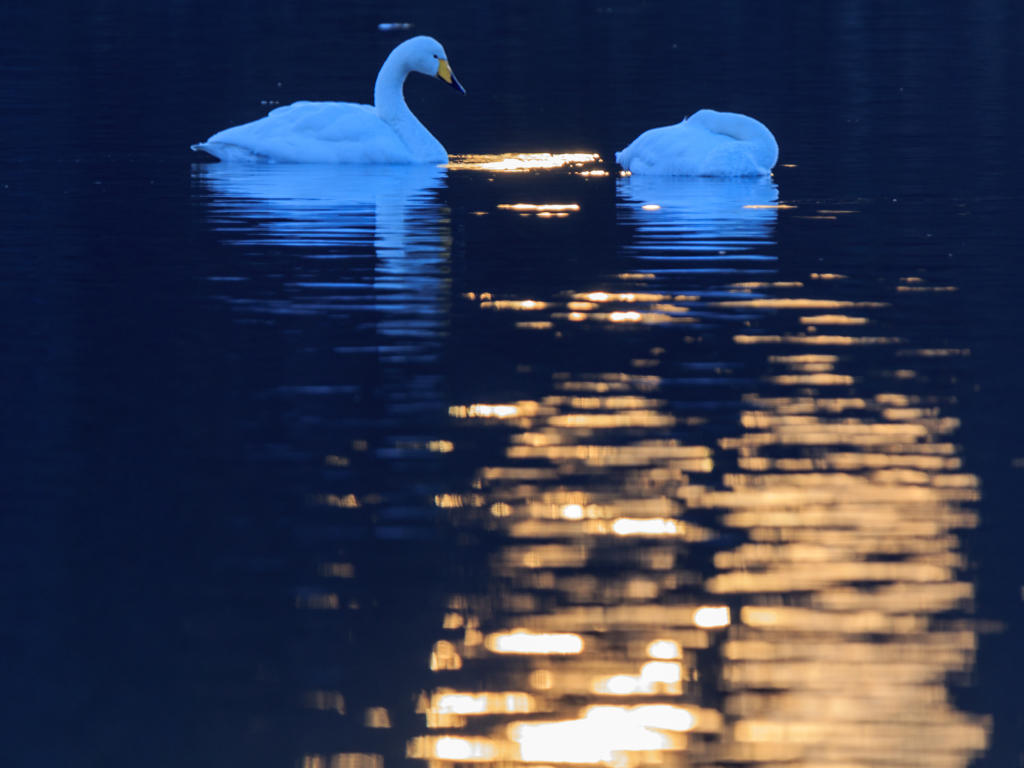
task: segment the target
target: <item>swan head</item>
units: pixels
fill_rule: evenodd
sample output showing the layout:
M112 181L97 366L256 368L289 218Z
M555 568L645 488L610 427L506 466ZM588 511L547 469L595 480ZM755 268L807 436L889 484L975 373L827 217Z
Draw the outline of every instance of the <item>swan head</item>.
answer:
M396 52L401 51L406 62L410 69L440 79L461 93L465 94L465 90L455 77L448 62L447 56L441 44L433 38L426 36L419 36L406 41L396 48Z

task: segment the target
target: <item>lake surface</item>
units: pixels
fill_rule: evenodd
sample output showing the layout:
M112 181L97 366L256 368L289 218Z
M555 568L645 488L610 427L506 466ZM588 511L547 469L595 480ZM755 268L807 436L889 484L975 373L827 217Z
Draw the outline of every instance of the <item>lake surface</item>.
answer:
M1024 119L1024 5L1007 0L974 3L576 4L512 3L430 9L414 3L19 3L1 8L0 282L0 763L13 766L300 766L304 768L447 768L488 765L1006 766L1024 760L1021 483L1024 479L1024 249L1021 124ZM409 104L453 156L448 167L245 166L207 162L188 145L298 99L370 101L377 68L396 43L415 32L439 38L467 96L414 75L405 86ZM613 156L644 129L676 122L702 107L743 112L764 121L780 142L780 162L770 180L661 179L620 175Z

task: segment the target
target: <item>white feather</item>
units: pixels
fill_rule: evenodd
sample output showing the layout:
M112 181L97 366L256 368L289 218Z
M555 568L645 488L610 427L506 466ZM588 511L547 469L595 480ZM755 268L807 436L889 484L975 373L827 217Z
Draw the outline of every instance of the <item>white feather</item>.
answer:
M616 153L616 160L624 169L635 174L690 176L769 176L778 158L778 146L773 135L762 123L745 115L707 110L701 110L678 124L649 130L642 134L622 151Z

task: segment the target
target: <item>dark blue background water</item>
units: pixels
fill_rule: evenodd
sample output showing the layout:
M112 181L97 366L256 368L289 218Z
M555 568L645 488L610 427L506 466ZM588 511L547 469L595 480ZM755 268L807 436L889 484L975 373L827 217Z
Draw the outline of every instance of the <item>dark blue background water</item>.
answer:
M0 11L0 446L0 763L22 766L289 766L311 753L374 752L397 764L418 724L413 699L434 684L426 662L450 593L487 587L488 538L460 531L427 502L437 494L467 492L478 468L502 460L508 432L465 429L448 418L448 406L543 398L556 371L624 370L653 346L667 347L677 379L725 362L738 365L737 379L669 393L676 413L733 401L764 373L764 355L733 346L733 320L710 320L700 349L679 346L679 330L652 328L649 334L528 331L464 295L549 301L570 292L616 289L610 275L650 268L632 260L643 232L627 218L611 158L639 133L706 107L752 114L772 129L782 149L774 180L781 209L761 247L770 262L730 264L783 283L826 272L849 276L816 296L890 304L872 313L873 334L906 338L909 347L969 350L971 354L916 362L915 396L940 398L962 424L955 436L966 470L981 478L980 526L963 534L977 617L1002 630L982 634L974 673L952 682L957 707L994 717L991 746L978 765L1014 765L1024 750L1019 490L1024 453L1021 171L1024 166L1024 6L1011 0L970 3L491 3L431 9L415 3L7 3ZM392 228L378 201L326 201L343 219L289 218L269 196L222 187L187 146L294 99L370 100L377 67L402 35L376 29L395 20L442 41L468 96L411 77L405 93L412 108L452 154L579 151L600 153L611 176L582 177L559 171L506 175L457 170L412 187L417 223ZM861 350L850 365L865 392L885 391L886 354ZM669 291L713 292L744 277L714 272L654 281ZM521 218L496 205L572 201L581 211L565 219ZM302 707L309 690L344 690L347 716ZM719 408L700 440L711 444L736 424L736 408ZM392 730L364 729L362 708L388 707ZM354 564L356 579L328 582L319 567L333 560ZM346 515L309 501L329 494L363 500ZM956 291L899 294L908 277ZM301 610L332 590L346 611ZM768 334L792 329L766 312L753 323ZM457 446L450 454L427 447L440 439Z

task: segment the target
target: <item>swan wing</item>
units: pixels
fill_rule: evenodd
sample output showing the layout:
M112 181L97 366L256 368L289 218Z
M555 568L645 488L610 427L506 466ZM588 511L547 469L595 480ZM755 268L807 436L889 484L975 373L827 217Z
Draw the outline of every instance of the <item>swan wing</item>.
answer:
M243 159L274 162L317 163L378 163L401 164L414 162L409 150L392 128L379 117L373 106L342 102L314 102L302 101L274 110L264 118L219 132L197 147L226 160Z
M734 140L730 142L723 142L713 149L706 160L707 168L722 168L721 172L704 175L768 175L778 160L778 145L771 131L758 120L739 113L721 112L705 109L693 114L687 122L702 127L710 132Z
M770 166L766 167L758 159L756 148L750 146L749 142L732 139L728 139L710 150L705 157L701 166L701 176L719 176L723 177L744 176L765 176L770 175Z
M700 175L704 160L715 147L730 139L713 133L701 126L684 120L678 124L647 130L616 156L621 166L633 173L646 174L695 176Z

